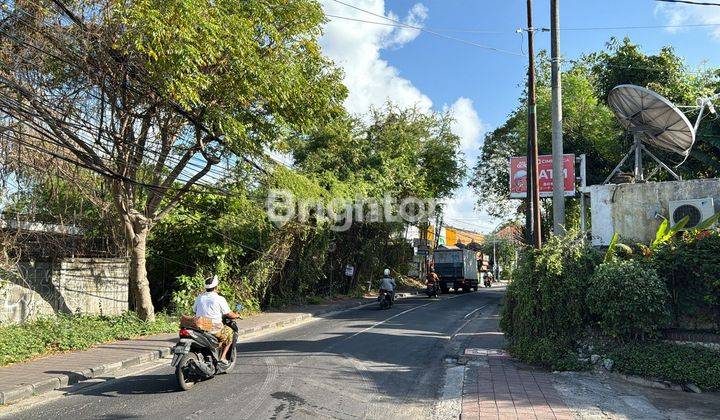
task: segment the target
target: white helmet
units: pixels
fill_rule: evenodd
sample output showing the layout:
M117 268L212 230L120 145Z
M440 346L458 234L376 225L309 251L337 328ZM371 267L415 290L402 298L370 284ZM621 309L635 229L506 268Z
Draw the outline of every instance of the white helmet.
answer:
M384 274L385 276L389 276L390 274L390 269L386 268L385 270L384 268Z
M205 280L205 289L208 290L213 289L218 286L219 282L219 279L217 275L213 275L215 276L210 277Z

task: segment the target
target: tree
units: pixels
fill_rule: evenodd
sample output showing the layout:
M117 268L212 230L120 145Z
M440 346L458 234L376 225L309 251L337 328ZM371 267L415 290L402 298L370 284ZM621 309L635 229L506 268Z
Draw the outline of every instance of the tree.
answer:
M628 39L621 41L612 38L605 50L588 55L577 61L563 75L564 149L566 153L586 154L588 185L601 183L629 148L632 138L621 129L605 100L611 89L620 84L636 84L654 90L680 105L693 104L698 97L707 96L719 87L715 71L691 71L670 47L663 48L657 55L647 55ZM508 157L525 155L527 126L525 101L521 97L519 106L511 114L505 123L487 135L470 184L479 196L478 204L494 216L504 216L513 211L522 211L523 207L509 200ZM691 178L713 176L720 171L718 156L720 126L715 120L707 119L700 126L698 140L691 153L691 158L679 168L683 176ZM538 59L537 95L538 135L540 154L551 153L551 110L548 62L546 55L541 53ZM574 213L574 204L571 200L569 215ZM687 115L692 119L694 110Z
M595 96L592 76L586 66L577 66L562 74L563 84L563 131L565 153L587 154L589 184L602 182L602 174L609 172L622 155L624 146L616 141L621 131L610 109ZM523 98L521 104L510 116L504 124L486 135L481 155L475 166L473 176L470 183L480 198L478 204L495 217L506 217L509 213L523 209L509 200L509 158L513 156L522 156L526 155L527 116ZM551 91L548 71L544 70L548 63L546 55L540 55L537 83L538 145L541 154L550 154L552 145L551 114Z
M341 74L321 54L317 40L324 17L317 2L310 0L291 0L279 5L238 0L141 0L126 2L111 0L81 0L70 3L54 0L39 4L17 1L3 10L2 53L0 57L0 106L3 128L14 143L105 176L113 203L121 219L130 255L130 283L135 308L143 319L155 318L145 266L146 240L153 226L174 210L184 196L209 179L216 183L221 174L212 170L223 160L231 164L236 158L256 155L294 135L307 132L343 114L342 101L347 90L340 83Z
M366 122L359 118L348 119L337 124L327 126L307 138L295 142L293 151L295 160L303 172L317 176L330 175L335 179L354 186L357 192L374 197L381 197L386 193L393 193L397 199L408 197L444 199L451 196L454 190L459 187L465 173L464 163L459 147L461 139L450 130L451 114L426 113L416 108L403 109L388 103L384 108L372 109Z

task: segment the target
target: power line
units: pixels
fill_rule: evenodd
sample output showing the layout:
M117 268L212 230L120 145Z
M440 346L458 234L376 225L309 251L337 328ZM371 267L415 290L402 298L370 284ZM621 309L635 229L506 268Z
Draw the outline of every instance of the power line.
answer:
M662 29L681 28L704 27L715 27L720 26L720 23L707 23L705 24L687 24L665 25L649 25L627 26L616 26L594 27L575 27L559 28L560 31L583 31L606 30L642 29ZM544 27L538 29L542 32L550 32L549 28Z
M403 28L413 29L442 38L477 47L483 49L516 56L524 57L523 54L481 44L468 40L447 35L419 26L406 24L398 20L349 4L339 0L331 0L335 2L370 15L384 19L394 23ZM364 21L367 23L376 23L378 22ZM364 20L358 19L356 21L362 21Z
M676 3L704 6L720 6L720 3L705 2L701 2L688 0L655 0L659 2Z
M472 29L433 28L428 28L401 23L387 22L370 21L362 19L325 13L325 16L332 18L358 22L398 28L407 28L420 30L424 29L436 32L453 32L458 33L481 34L513 35L517 34L515 30L499 31Z

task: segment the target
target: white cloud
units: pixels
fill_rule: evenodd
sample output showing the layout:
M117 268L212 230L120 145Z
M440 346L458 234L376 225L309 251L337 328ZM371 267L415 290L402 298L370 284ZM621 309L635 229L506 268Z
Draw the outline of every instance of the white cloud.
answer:
M485 134L488 128L486 124L482 122L474 107L471 99L462 96L451 105L442 107L445 111L449 111L453 117L452 131L460 137L462 150L465 155L468 166L473 167L477 161ZM474 231L489 232L501 221L491 217L487 213L476 210L477 197L471 187L463 186L456 191L454 196L445 202L445 216L447 225Z
M421 3L416 3L409 11L407 17L401 21L405 24L413 27L414 28L405 27L401 28L397 28L391 32L389 36L384 39L383 46L385 48L399 47L415 39L421 33L420 29L415 29L422 27L428 16L428 8ZM387 16L395 20L401 20L391 12Z
M708 25L720 24L720 8L714 7L706 7L683 4L658 4L655 8L655 15L664 18L669 26L701 24L710 24ZM714 38L720 40L720 27L713 27L709 29ZM676 33L683 29L682 28L674 27L665 29L669 32Z
M381 49L390 47L398 48L416 38L420 31L412 29L371 24L334 18L328 18L332 20L326 24L324 34L320 41L325 54L345 71L345 83L349 90L346 106L351 113L366 113L371 106L381 106L390 99L397 105L405 107L417 105L424 109L431 109L432 101L409 81L401 76L398 70L380 57ZM324 10L329 14L376 22L388 22L379 17L373 16L329 0L322 0ZM351 2L354 6L381 15L391 17L385 10L384 0L359 0ZM427 8L419 3L411 8L404 21L419 27L427 17Z
M454 120L452 126L452 131L460 137L462 149L471 165L479 154L484 134L487 128L478 115L471 99L464 97L460 97L450 106L445 106L443 110L449 110Z
M421 32L417 29L378 25L329 17L330 21L326 24L321 42L324 53L345 71L344 82L350 91L345 106L351 113L365 113L373 106L381 106L388 100L401 107L417 105L423 110L430 110L433 105L431 100L408 80L402 77L397 69L381 58L380 54L383 49L400 48L418 37ZM461 146L470 166L475 164L486 127L475 110L472 100L462 97L450 105L443 106L443 110L452 112L455 119L451 130L461 138ZM455 197L447 201L445 206L446 224L477 231L490 231L498 222L484 213L475 211L476 196L470 188L462 187L455 193ZM428 9L421 2L413 5L402 20L393 13L385 10L385 0L344 0L356 7L401 21L408 25L422 27L428 16ZM332 15L375 22L389 22L380 18L340 4L331 0L320 0L325 12Z

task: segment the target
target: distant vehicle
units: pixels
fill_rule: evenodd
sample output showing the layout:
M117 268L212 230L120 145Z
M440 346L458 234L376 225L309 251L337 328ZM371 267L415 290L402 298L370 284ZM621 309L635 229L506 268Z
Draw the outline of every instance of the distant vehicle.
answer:
M435 272L440 277L440 288L443 293L448 293L450 288L451 290L467 292L471 290L477 291L478 287L478 277L477 256L476 252L468 249L450 248L442 247L435 250L434 255Z
M377 299L380 305L380 309L388 309L393 306L393 302L392 295L388 292L385 290L380 290L379 294Z

